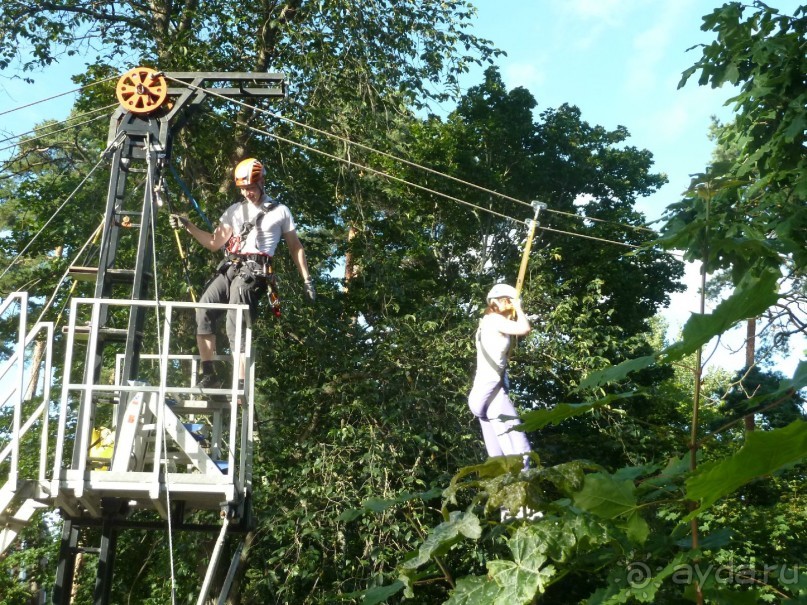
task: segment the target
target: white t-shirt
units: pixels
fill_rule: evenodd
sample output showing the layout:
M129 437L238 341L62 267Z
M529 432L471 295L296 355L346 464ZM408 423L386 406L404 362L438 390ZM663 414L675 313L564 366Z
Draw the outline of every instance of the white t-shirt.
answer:
M496 380L500 379L507 365L508 355L511 345L511 339L510 335L502 333L499 328L503 322L510 322L504 316L494 313L483 316L480 321L480 325L476 343L477 347L477 364L476 379Z
M220 217L220 224L232 226L232 236L226 245L228 252L240 254L261 254L273 256L277 246L283 235L297 229L287 205L279 204L270 210L265 209L272 201L268 196L264 195L260 207L246 200L231 205ZM240 235L245 223L251 223L253 227L243 242L240 241ZM260 212L264 213L259 226L257 222Z

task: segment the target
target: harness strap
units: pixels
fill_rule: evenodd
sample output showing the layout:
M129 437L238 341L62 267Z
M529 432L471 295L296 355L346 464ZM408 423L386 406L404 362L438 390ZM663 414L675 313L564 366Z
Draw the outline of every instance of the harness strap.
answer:
M246 254L228 253L225 260L235 264L249 262L255 263L262 267L267 266L271 267L273 259L272 256L261 254Z
M242 246L251 232L256 226L260 228L262 220L266 213L270 212L279 206L279 201L271 199L268 203L262 203L261 210L256 217L254 223L247 220L248 206L249 202L244 200L241 207L244 222L243 222L240 233L232 235L226 246L227 249L232 248L234 240L238 240L238 250Z
M483 344L481 334L482 329L480 319L480 325L476 332L475 338L477 346L482 355L489 365L502 377L506 371L506 364L504 369L499 367L499 366L486 349Z

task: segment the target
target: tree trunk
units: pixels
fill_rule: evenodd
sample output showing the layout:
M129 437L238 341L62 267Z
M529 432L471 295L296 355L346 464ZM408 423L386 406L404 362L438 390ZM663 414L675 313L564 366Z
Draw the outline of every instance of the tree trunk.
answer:
M29 382L24 396L23 401L29 401L35 396L41 369L41 363L45 353L46 347L46 342L43 340L37 340L35 343L30 369L31 373Z
M354 225L350 225L347 238L348 244L348 249L345 256L345 268L344 281L345 293L349 289L350 283L357 274L357 268L355 262L354 256L350 248L351 241L355 238L357 231Z

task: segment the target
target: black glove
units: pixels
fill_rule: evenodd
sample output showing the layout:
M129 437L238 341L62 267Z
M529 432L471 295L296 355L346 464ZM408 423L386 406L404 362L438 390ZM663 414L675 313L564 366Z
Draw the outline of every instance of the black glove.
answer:
M184 216L175 214L169 214L169 224L172 228L176 230L181 229L187 226L189 222L188 218Z
M305 293L304 291L306 301L309 303L315 302L316 298L316 292L313 281L311 276L304 281Z

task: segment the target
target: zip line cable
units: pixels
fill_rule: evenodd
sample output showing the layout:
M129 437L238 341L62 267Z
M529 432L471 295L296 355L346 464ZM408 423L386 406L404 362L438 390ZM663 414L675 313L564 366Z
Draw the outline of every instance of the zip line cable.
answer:
M360 142L354 141L275 113L269 110L218 94L211 89L207 89L166 76L167 79L204 92L218 98L235 103L241 106L267 115L278 120L286 122L339 141L369 151L410 166L495 196L532 208L532 204L499 192L494 191L479 185L416 163L396 155L373 148ZM650 227L631 225L597 218L581 216L576 214L548 208L544 211L560 214L579 219L610 224L625 228L655 232Z
M267 135L275 139L322 155L372 173L427 192L473 208L481 211L490 213L499 217L526 225L528 222L524 220L511 217L493 210L476 205L461 199L426 187L386 173L375 169L365 165L355 163L351 160L344 159L329 153L257 128L249 125L242 122L236 121L236 124L258 133Z
M117 74L116 76L112 76L99 80L87 85L49 97L7 110L0 112L0 116L29 107L73 93L82 91L83 90L111 80L121 78Z
M594 217L584 216L569 212L548 208L547 208L542 211L566 216L582 220L602 223L641 231L645 231L655 233L655 230L649 227L641 225L631 225Z
M512 217L484 207L479 206L449 195L405 180L361 164L334 155L255 127L242 122L236 121L238 125L258 133L267 135L277 140L305 149L358 168L401 183L473 208L477 210L489 213L504 219L527 225L531 222ZM642 246L561 230L538 225L537 228L545 231L613 244L638 250L644 250ZM666 251L660 251L667 254L673 254Z
M346 138L303 123L262 108L216 93L212 89L208 89L162 74L167 79L182 85L259 112L300 127L366 150L403 163L407 165L453 181L492 195L532 208L531 203L497 192L471 182L438 171L392 154L371 147L360 142L352 141ZM112 80L119 76L111 76L97 81L85 86L15 108L0 112L0 116L28 107L69 94ZM545 211L564 215L580 219L612 224L625 228L653 231L649 227L630 225L592 217L583 217L576 214L547 208ZM0 148L1 152L8 148ZM112 107L117 104L107 106Z
M49 224L55 219L58 214L64 207L74 196L81 188L94 172L104 161L105 157L102 155L101 159L96 164L73 191L70 194L28 243L14 258L5 270L0 275L1 280L17 261L28 249Z
M621 242L614 240L610 240L603 238L578 233L570 232L542 226L538 225L537 228L546 231L566 235L613 244L638 250L643 250L644 248L638 245ZM672 254L663 250L662 252Z
M282 117L270 111L219 94L207 89L165 76L169 79L219 98L310 130L338 140L350 145L354 145L408 165L471 187L475 189L533 208L532 204L485 188L396 156L304 124L289 118ZM253 131L347 164L403 184L501 218L529 226L530 222L507 215L466 201L458 198L354 162L304 144L238 121L234 123ZM85 178L63 203L22 251L13 259L11 263L0 276L1 279L28 248L97 168L104 159L100 160ZM642 246L546 227L538 225L539 229L565 235L614 244L638 250L644 249ZM547 211L585 220L614 224L619 226L652 231L652 229L623 224L561 211L546 209ZM101 115L80 124L76 124L64 129L50 132L42 136L53 134L105 117ZM29 104L25 107L80 90L81 88ZM113 79L108 78L94 83L90 86ZM0 114L7 113L15 110L10 110Z
M70 121L111 109L119 105L116 103L87 112L73 116L67 118L44 126L42 128L47 129L55 127L59 125L68 123ZM0 139L0 144L20 138L28 134L32 134L37 132L37 128L18 134L12 135L4 139ZM45 136L57 132L61 132L65 129L54 131L44 132L39 136ZM94 120L89 120L80 124L72 124L67 128L70 128L88 123ZM30 140L35 140L35 138L31 138Z
M31 142L62 132L73 129L86 124L96 121L100 119L109 117L109 114L102 114L86 121L71 125L61 129L47 132L25 140L25 142ZM20 143L16 143L0 148L0 151L4 151L15 147ZM11 139L28 134L23 132L23 135L15 135ZM34 132L33 130L28 132Z
M422 165L389 153L303 123L268 110L216 93L212 89L208 89L167 76L163 75L166 79L255 111L347 144L356 146L360 148L400 162L404 164L453 181L486 193L532 208L532 204ZM366 170L452 200L496 215L528 225L530 222L506 216L495 211L476 206L458 198L434 191L365 166ZM545 211L583 220L608 224L626 228L654 232L650 227L630 225L593 217L587 217L546 207ZM0 112L0 116L27 107L69 94L112 80L115 76L96 81L86 86L62 93L9 110ZM552 230L556 232L611 243L637 249L642 247L611 240L576 234L559 230ZM300 146L340 161L345 161L340 158L283 138L283 141ZM103 116L99 116L90 120L59 130L46 133L40 136L45 136L83 125ZM263 133L281 140L277 135L265 132ZM116 103L101 109L107 109L116 105ZM3 151L14 146L0 148ZM253 126L245 126L256 131ZM545 227L538 227L545 230L550 230ZM360 165L347 161L353 165Z
M470 187L483 192L532 208L532 204L441 172L389 153L303 123L262 108L217 93L212 89L208 89L167 76L163 75L166 79L203 92L212 96L258 112L339 141L403 163L407 165ZM367 166L363 166L316 149L242 123L236 122L242 126L286 142L369 171L402 183L503 218L529 225L529 221L514 218L451 196L430 189L371 168ZM545 212L551 212L579 219L611 224L621 227L654 232L649 227L630 225L597 218L581 216L576 214L547 208ZM553 229L553 232L602 241L640 250L640 246ZM113 79L109 77L95 82L87 86L31 103L18 109L59 97ZM84 122L67 128L76 127L88 122ZM54 134L62 130L46 133ZM545 227L538 227L545 230L551 230ZM90 122L103 116L98 116ZM1 151L9 148L0 148ZM8 113L12 110L0 114Z

